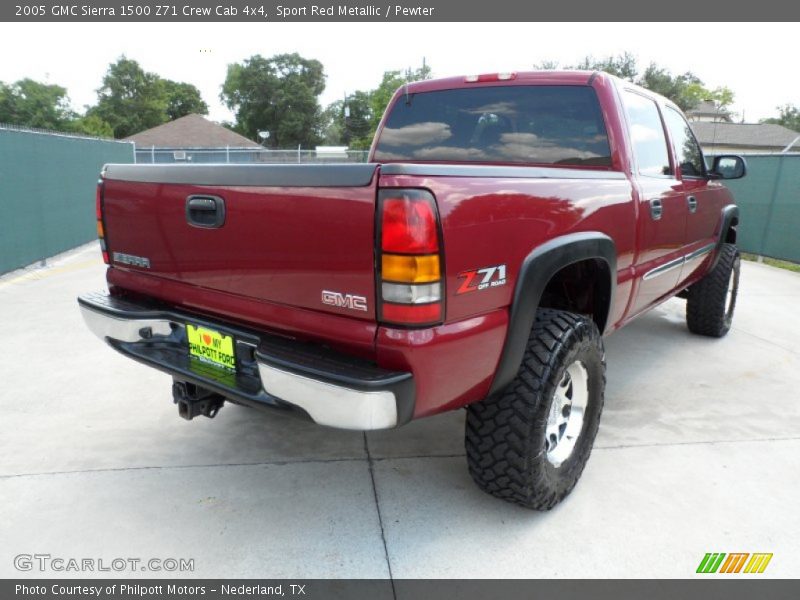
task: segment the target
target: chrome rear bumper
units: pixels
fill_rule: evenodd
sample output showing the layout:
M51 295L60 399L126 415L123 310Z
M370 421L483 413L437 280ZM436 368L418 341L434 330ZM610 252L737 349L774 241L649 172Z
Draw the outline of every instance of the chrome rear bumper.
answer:
M99 293L81 296L78 300L83 318L91 331L121 353L172 375L176 380L192 382L222 395L231 401L260 408L278 409L308 418L321 425L354 430L370 430L392 428L411 420L416 395L411 373L388 371L361 359L340 354L323 347L260 333L197 316ZM234 337L236 342L237 370L234 374L200 362L188 355L185 328L187 322L207 326Z

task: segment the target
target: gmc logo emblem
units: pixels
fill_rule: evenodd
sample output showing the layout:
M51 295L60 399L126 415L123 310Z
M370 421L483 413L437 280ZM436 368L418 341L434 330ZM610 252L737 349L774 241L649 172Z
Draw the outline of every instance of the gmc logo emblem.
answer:
M324 290L322 293L322 303L327 305L361 311L367 311L367 297L350 294L344 294L337 292Z

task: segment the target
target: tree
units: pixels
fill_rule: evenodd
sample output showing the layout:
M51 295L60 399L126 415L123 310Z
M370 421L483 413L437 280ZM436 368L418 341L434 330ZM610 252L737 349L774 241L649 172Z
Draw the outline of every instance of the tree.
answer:
M371 142L373 127L372 111L369 92L357 91L349 95L343 100L338 100L330 104L323 113L322 128L325 144L343 144L355 149L363 149L368 148Z
M66 127L70 131L81 134L97 137L114 137L114 132L112 126L96 115L86 115L75 119Z
M778 124L800 133L800 107L788 103L784 105L776 107L779 112L779 116L762 120L763 123L767 123Z
M616 76L627 81L634 82L638 74L638 70L636 58L631 54L627 52L616 56L609 56L601 59L597 59L591 56L587 56L573 68L582 70L603 71Z
M98 103L86 113L99 118L111 125L115 137L122 138L166 122L168 118L163 83L156 74L145 72L136 61L123 56L110 65L103 79L101 88L97 89Z
M319 132L322 118L318 98L326 86L323 66L318 60L302 58L298 53L276 55L268 59L256 54L242 62L228 65L227 75L220 96L225 105L236 114L237 130L251 139L256 139L259 131L270 131L270 136L266 141L273 147L315 146L320 140Z
M195 114L208 115L208 106L203 100L197 87L191 84L182 82L176 82L164 79L163 84L167 103L166 110L168 118L172 120L191 114Z
M702 101L713 101L723 115L730 117L728 107L734 102L734 93L728 87L719 87L712 90L707 89L701 79L690 71L675 76L668 70L652 62L641 75L635 56L626 52L619 55L597 59L588 55L578 63L564 68L598 71L604 71L662 95L671 100L684 111L694 108ZM533 66L538 69L551 70L560 68L557 61L545 60Z
M75 115L70 107L66 89L58 85L41 83L31 79L25 78L10 85L0 82L0 122L24 126L60 130L64 130Z
M129 136L187 114L194 113L207 114L208 108L196 87L190 84L163 79L155 73L147 72L134 60L122 57L110 65L97 92L98 96L98 104L87 111L87 116L94 116L110 125L116 138L120 138Z
M422 66L417 69L408 68L404 71L390 71L384 72L381 82L376 89L370 92L370 101L372 113L372 133L376 130L384 112L394 94L397 89L406 83L430 79L432 76L432 71L429 65L423 60Z
M354 149L368 149L385 110L396 90L408 82L430 79L432 75L431 67L423 60L421 67L413 69L385 71L377 87L370 91L357 91L346 96L345 101L339 100L329 105L323 113L322 126L326 143L335 144L344 144Z

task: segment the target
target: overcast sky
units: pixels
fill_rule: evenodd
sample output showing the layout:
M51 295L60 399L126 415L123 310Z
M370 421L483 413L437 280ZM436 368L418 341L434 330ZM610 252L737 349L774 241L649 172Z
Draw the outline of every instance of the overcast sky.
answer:
M77 110L96 101L96 91L109 64L123 53L163 77L196 85L209 105L211 118L219 121L233 118L218 99L227 65L258 53L266 57L277 53L296 52L323 62L328 83L321 99L323 105L342 97L345 92L376 87L383 71L421 65L424 56L436 77L486 72L530 70L533 64L546 59L572 63L589 54L599 57L630 51L638 57L642 69L652 60L676 73L691 70L710 87L728 85L736 94L735 112L744 112L748 122L776 114L775 106L787 103L800 104L800 79L795 70L800 26L795 23L767 24L603 24L500 23L484 24L338 23L130 24L102 23L0 23L0 80L10 82L25 77L65 85Z

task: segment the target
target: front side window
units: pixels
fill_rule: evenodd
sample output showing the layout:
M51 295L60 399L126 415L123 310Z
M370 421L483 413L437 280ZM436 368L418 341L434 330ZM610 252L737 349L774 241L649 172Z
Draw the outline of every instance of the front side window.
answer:
M704 161L701 149L684 117L671 107L667 107L664 115L666 123L675 147L678 162L683 176L692 177L705 177Z
M656 103L652 100L635 92L625 91L624 96L624 103L630 123L630 131L639 174L650 177L665 177L671 173L666 137Z
M608 137L596 93L589 86L522 86L518 85L451 89L411 94L406 98L401 96L392 108L377 143L374 158L379 161L434 161L545 164L607 167L612 165Z

